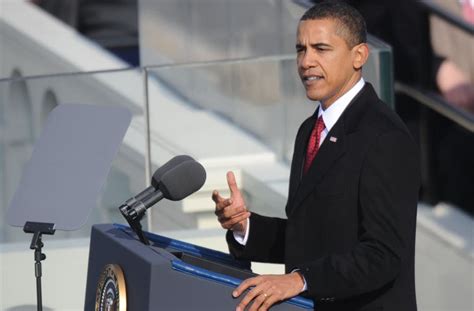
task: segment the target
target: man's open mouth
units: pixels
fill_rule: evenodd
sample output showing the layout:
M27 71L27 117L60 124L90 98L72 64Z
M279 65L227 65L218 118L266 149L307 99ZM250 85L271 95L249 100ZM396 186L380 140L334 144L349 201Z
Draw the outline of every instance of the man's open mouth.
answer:
M324 77L319 75L310 75L312 76L307 76L303 77L303 82L306 83L310 83L316 81L318 81L324 79Z

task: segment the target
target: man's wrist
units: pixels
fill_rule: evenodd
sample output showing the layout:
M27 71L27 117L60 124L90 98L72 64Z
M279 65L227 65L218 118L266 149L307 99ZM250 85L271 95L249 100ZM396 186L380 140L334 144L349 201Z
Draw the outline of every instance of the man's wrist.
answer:
M246 221L247 223L245 227L245 232L242 233L242 232L233 231L233 236L236 241L240 244L244 246L247 244L249 233L250 221L247 217Z
M300 293L306 291L307 289L307 284L305 279L303 275L300 271L299 269L296 269L291 272L292 274L296 274L301 282L301 288Z

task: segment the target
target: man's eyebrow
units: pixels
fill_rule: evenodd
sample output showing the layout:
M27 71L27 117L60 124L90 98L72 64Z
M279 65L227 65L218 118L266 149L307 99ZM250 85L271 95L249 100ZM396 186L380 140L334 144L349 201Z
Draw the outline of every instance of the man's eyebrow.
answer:
M317 43L310 44L311 47L314 48L332 48L332 45L323 42L319 42ZM300 49L305 48L305 45L304 45L300 43L296 43L295 47L297 50Z
M314 48L331 48L333 47L329 44L322 42L318 42L320 43L315 43L310 45Z

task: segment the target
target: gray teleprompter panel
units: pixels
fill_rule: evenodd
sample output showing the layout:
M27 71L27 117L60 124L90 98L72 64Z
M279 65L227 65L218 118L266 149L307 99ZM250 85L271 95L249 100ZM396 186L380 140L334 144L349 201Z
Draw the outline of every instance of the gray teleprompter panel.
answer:
M26 167L19 185L10 203L7 215L7 221L10 225L23 227L27 221L33 222L54 223L57 230L76 230L84 225L92 208L96 206L97 200L110 168L113 159L118 151L131 120L131 114L128 109L121 107L101 106L82 104L63 104L56 107L49 115L40 137L35 144L31 159Z

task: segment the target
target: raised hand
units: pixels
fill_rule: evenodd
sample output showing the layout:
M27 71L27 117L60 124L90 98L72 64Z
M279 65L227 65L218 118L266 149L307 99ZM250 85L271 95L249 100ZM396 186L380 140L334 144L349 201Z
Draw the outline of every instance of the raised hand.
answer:
M247 208L245 202L236 182L234 174L231 171L226 174L228 186L230 191L230 198L225 198L221 197L218 191L214 190L212 194L212 199L215 203L215 213L222 227L233 231L243 236L246 232L247 228L247 220L250 216L250 213Z

